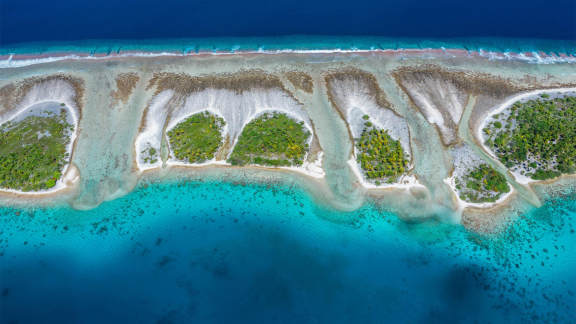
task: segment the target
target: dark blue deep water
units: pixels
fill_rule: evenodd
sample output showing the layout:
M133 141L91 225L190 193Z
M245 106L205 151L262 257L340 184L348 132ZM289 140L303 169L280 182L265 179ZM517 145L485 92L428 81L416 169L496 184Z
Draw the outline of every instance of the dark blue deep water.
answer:
M572 195L551 199L542 207L522 217L500 236L487 238L468 232L460 226L430 222L409 224L375 206L367 205L356 212L344 213L325 210L296 188L218 183L174 183L151 185L89 211L77 211L66 208L28 210L0 209L0 323L405 323L574 323L576 299L576 197Z
M422 39L487 37L556 40L576 40L576 2L569 0L548 1L544 0L495 0L473 1L451 0L422 1L408 0L362 0L358 1L328 0L309 1L263 0L248 1L176 0L109 0L89 1L67 0L50 1L42 0L0 0L0 46L26 42L75 41L90 39L124 39L139 40L144 39L238 37L272 37L290 35L381 36L394 38L405 37Z

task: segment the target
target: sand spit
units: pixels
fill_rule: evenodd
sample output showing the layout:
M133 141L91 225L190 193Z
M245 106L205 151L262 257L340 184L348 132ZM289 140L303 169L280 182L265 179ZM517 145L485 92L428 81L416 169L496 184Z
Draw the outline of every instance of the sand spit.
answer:
M317 147L314 127L303 106L291 93L286 90L278 77L258 71L246 71L241 73L199 77L180 74L156 74L150 82L148 88L155 88L155 96L147 110L142 130L136 142L137 159L138 167L142 170L159 167L163 165L177 165L204 166L212 164L227 164L225 160L233 150L238 138L246 124L265 113L274 112L284 113L296 120L303 122L312 135L308 143L310 147ZM168 142L164 134L190 115L208 111L223 118L226 123L223 129L223 138L227 139L227 145L223 145L221 149L227 152L217 152L215 159L199 164L192 164L177 160L171 156L167 156L163 162L159 159L153 163L146 161L142 153L151 148L160 153L170 146L162 144ZM303 166L286 168L292 170L302 172L314 177L323 177L324 173L321 167L321 155L316 150L316 159L310 159L307 155Z
M64 75L54 75L52 76L37 78L29 78L22 81L5 86L0 89L1 104L2 108L0 116L0 124L16 119L21 115L30 113L44 104L53 104L61 108L67 109L69 117L68 120L74 126L69 143L66 150L70 157L62 172L62 176L56 183L56 185L48 190L29 192L4 188L0 188L0 193L6 193L27 196L39 195L44 196L58 192L71 187L79 181L79 170L70 162L73 158L81 115L82 100L84 91L82 80Z
M384 93L380 88L375 78L372 74L356 69L348 69L328 74L325 78L327 86L329 100L338 111L347 124L352 139L360 138L366 121L363 116L368 115L371 121L377 128L387 130L392 138L400 141L408 160L412 160L412 155L410 141L410 132L407 123L404 118L391 109L392 105L387 100ZM353 158L347 162L358 177L365 188L407 188L420 185L415 177L408 174L401 176L397 183L376 184L372 183L365 178L356 159L357 151L355 147ZM407 169L411 169L414 165L410 165Z

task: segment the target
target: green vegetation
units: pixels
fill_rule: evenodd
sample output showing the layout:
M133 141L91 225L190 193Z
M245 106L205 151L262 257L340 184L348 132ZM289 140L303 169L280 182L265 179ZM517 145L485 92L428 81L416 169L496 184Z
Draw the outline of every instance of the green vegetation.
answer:
M153 164L157 162L158 160L158 152L155 148L151 147L148 147L141 151L143 157L143 161L146 163Z
M171 149L176 158L179 160L191 163L201 163L213 158L216 152L222 143L222 127L226 124L222 118L208 112L203 112L192 115L178 124L168 132L168 135ZM154 156L156 152L149 152Z
M488 136L486 143L496 154L501 161L509 168L525 170L527 176L537 180L553 178L565 173L574 173L576 169L576 97L568 97L552 98L548 95L541 95L540 98L522 103L518 102L511 107L509 115L500 117L505 124L504 128L498 128L499 121L491 123L483 130Z
M490 166L486 164L481 164L474 168L461 178L456 178L456 188L461 199L468 202L478 203L489 202L494 202L499 199L502 194L511 191L505 177Z
M357 157L366 178L373 180L378 184L382 181L390 183L395 182L399 176L405 172L408 162L404 154L404 151L399 141L391 138L387 130L378 129L373 126L371 122L366 121L364 125L365 126L360 138L356 140L356 147L358 151Z
M67 109L61 109L59 114L51 111L46 111L41 114L27 116L19 121L9 121L0 126L0 187L24 191L35 191L53 188L61 175L70 155L66 152L67 146L70 142L70 135L74 127L67 120Z
M275 166L301 166L308 147L307 142L311 135L304 125L304 122L298 122L282 113L273 112L275 113L267 113L253 120L246 125L236 144L228 162L235 165L257 164Z

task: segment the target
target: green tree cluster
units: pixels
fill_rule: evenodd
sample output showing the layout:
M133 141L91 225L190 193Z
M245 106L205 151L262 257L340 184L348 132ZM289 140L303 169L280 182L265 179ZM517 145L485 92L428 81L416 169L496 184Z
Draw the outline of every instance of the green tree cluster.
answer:
M459 191L459 195L461 199L470 202L478 203L487 202L493 202L499 199L501 195L510 191L510 188L503 174L500 173L487 164L483 163L472 169L460 179L458 179L456 184ZM462 183L463 182L466 188L462 188Z
M172 152L177 159L183 161L191 163L201 163L213 158L216 152L222 143L222 128L226 122L220 117L205 111L191 116L179 123L168 132L168 136ZM155 160L156 153L154 149L154 152L147 152L153 155Z
M357 157L363 170L365 175L368 179L379 180L390 182L396 181L398 177L404 173L408 163L403 149L399 141L391 138L387 130L378 129L367 120L360 138L356 140L356 147L358 152Z
M155 163L158 161L158 154L157 150L153 147L148 147L141 151L143 157L143 161L146 163L154 164Z
M576 97L569 96L554 98L543 94L540 98L514 104L510 109L510 113L506 120L506 127L500 129L493 123L483 131L489 136L486 142L494 151L502 162L508 167L518 166L526 163L530 155L538 161L536 171L528 175L534 179L541 180L555 177L561 174L572 173L576 172Z
M298 166L302 165L308 146L307 142L311 135L302 121L298 122L282 113L275 112L271 113L267 113L249 122L244 128L233 151L228 160L232 165L239 165L254 164L274 166Z
M69 155L66 151L67 146L70 142L70 136L74 126L67 122L67 109L61 109L59 114L48 110L36 115L28 116L17 122L7 122L0 127L0 187L24 191L35 191L53 188L60 177L64 167L68 161Z

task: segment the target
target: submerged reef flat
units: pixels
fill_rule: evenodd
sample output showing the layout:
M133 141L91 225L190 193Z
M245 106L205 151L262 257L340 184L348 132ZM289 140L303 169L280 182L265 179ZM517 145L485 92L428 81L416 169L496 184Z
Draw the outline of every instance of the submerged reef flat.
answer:
M546 187L559 181L573 185L574 96L576 84L576 65L562 61L546 65L514 60L497 60L460 51L395 51L276 53L242 53L223 55L161 55L44 61L40 64L9 65L1 69L0 90L0 118L3 135L11 144L2 146L0 172L3 178L1 204L43 205L66 203L77 209L88 209L131 192L137 186L156 181L185 180L280 183L296 185L309 191L316 201L340 210L356 210L369 201L410 221L434 218L484 232L496 231L519 214L542 204ZM44 123L30 122L45 104L59 108ZM21 160L26 173L7 166ZM14 134L25 134L26 142L14 143ZM55 153L39 158L40 151Z

